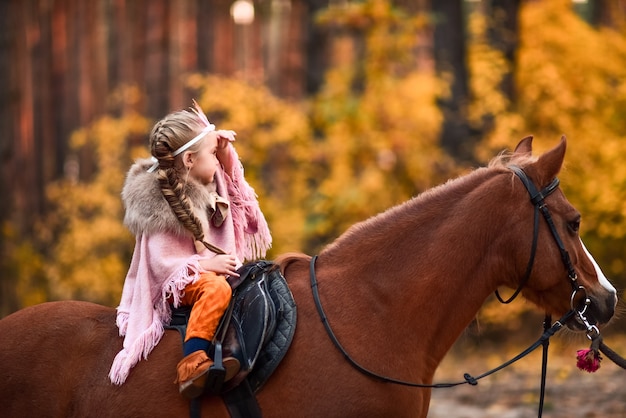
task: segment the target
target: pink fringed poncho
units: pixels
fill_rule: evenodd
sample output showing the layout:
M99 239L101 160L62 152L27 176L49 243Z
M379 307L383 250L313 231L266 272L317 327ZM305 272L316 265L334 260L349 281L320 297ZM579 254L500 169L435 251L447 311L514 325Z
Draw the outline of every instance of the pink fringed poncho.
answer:
M161 193L156 174L146 172L151 164L151 160L140 160L132 166L128 173L122 196L126 210L124 223L136 236L136 244L130 267L124 285L116 320L120 335L124 337L123 348L115 357L109 375L111 382L118 385L125 382L133 366L142 358L146 358L164 335L164 326L171 319L170 301L178 307L186 285L195 281L203 271L199 263L200 258L216 256L207 250L197 255L193 237L178 221ZM240 261L264 257L271 244L271 237L267 223L260 209L254 191L245 180L243 170L234 148L230 145L233 172L228 174L219 169L215 177L215 190L189 179L185 191L193 206L194 212L203 224L206 241L236 255ZM214 212L223 216L213 216Z

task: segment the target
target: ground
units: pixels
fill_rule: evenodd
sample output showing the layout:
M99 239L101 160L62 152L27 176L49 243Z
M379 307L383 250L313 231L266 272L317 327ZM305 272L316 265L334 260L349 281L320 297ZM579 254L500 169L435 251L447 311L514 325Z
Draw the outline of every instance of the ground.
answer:
M576 368L576 350L589 347L584 339L577 338L573 341L555 341L554 337L549 350L548 370L543 418L626 418L626 370L620 368L608 359L604 358L598 371L594 373L587 373ZM541 369L541 347L533 353L510 366L479 381L477 386L463 385L452 388L433 389L429 418L518 418L537 417ZM497 353L498 349L491 347L478 352L475 346L469 347L461 342L457 344L444 361L436 374L435 382L461 381L465 372L477 376L509 359L523 349L507 350L507 354ZM620 338L613 339L605 337L605 344L626 358L626 343Z

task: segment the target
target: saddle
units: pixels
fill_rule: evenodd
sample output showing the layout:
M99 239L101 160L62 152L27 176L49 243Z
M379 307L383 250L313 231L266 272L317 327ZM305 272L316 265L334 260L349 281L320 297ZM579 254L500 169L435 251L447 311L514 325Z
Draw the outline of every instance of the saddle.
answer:
M204 393L222 395L234 417L242 413L234 413L234 409L258 409L254 395L269 378L285 355L292 341L295 330L297 315L296 305L285 279L276 265L271 262L263 260L245 264L238 271L240 277L230 277L228 281L233 289L233 295L230 304L219 325L213 341L213 352L209 353L215 363L209 373ZM171 322L166 328L178 330L184 340L191 307L173 308ZM240 361L241 369L234 378L225 383L220 378L222 358L232 356Z

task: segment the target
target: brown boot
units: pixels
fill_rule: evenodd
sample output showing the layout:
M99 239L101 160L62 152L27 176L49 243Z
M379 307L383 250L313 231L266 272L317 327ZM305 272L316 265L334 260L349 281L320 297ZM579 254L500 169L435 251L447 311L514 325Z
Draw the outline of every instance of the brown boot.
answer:
M175 383L179 384L179 392L188 399L192 399L201 395L203 391L209 369L214 363L208 356L204 350L198 350L184 357L177 365L177 379ZM226 373L224 378L224 382L231 380L238 372L240 368L239 361L233 357L227 357L223 359L223 363Z

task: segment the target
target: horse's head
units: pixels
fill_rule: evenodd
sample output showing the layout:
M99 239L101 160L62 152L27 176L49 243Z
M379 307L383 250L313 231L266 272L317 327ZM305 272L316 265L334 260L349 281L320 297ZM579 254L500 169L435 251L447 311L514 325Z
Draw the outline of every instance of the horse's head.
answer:
M524 275L515 285L522 288L522 294L550 314L561 316L572 308L578 312L567 324L570 328L588 330L594 325L607 323L614 314L617 301L616 290L607 279L583 243L579 235L581 215L570 203L558 186L557 176L562 166L566 148L565 136L558 145L537 158L531 157L532 137L527 137L519 143L511 159L509 167L512 171L515 197L519 197L521 216L525 218L535 217L533 223L520 221L516 228L522 236L533 237L534 252L521 251L517 269ZM519 245L527 246L527 240Z

